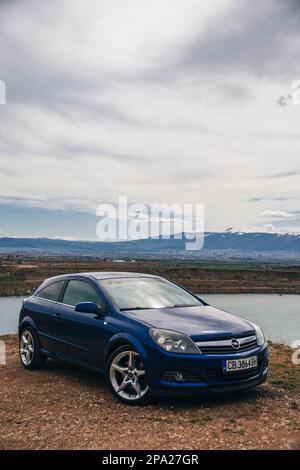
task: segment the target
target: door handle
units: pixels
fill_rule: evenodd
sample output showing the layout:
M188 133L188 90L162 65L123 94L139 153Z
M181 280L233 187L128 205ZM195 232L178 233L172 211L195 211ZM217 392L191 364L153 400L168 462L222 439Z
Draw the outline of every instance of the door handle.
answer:
M61 314L56 312L54 315L56 320L59 320L61 318Z

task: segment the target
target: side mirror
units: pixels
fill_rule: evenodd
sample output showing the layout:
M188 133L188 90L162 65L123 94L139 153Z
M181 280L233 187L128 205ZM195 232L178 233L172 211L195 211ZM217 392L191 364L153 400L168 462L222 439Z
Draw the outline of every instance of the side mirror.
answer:
M75 311L77 312L84 313L93 314L97 315L102 316L105 314L105 310L104 308L97 305L96 303L92 302L79 302L75 307Z

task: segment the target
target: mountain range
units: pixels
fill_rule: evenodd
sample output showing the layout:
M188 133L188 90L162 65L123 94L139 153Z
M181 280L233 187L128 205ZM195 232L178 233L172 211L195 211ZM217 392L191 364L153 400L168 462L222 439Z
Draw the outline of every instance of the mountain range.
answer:
M160 237L118 242L109 242L78 240L71 240L51 238L34 238L0 237L0 253L12 253L78 255L92 255L101 257L144 258L171 258L194 259L248 259L300 261L300 235L296 234L261 233L247 233L227 231L228 232L209 232L205 234L203 249L198 251L185 251L185 244L187 240L183 237L180 239L174 236L168 239L164 239Z

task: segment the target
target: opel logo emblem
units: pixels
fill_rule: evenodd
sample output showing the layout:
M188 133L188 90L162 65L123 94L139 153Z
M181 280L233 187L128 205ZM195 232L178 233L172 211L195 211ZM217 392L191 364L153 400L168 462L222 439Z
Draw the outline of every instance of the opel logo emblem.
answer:
M236 339L232 339L231 344L234 349L238 350L240 347L240 342Z

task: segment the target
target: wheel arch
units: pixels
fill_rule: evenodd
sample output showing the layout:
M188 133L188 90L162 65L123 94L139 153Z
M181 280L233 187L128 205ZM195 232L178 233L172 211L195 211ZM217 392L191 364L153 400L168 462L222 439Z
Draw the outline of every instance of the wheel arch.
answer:
M34 329L34 330L37 334L37 329L35 323L31 317L29 316L25 316L22 320L20 324L18 329L20 335L20 333L24 328L29 326Z
M146 361L148 356L143 346L138 339L134 336L130 334L126 333L119 333L111 337L111 338L107 346L105 354L105 363L106 363L111 354L119 347L127 345L132 346L140 355L143 361Z

